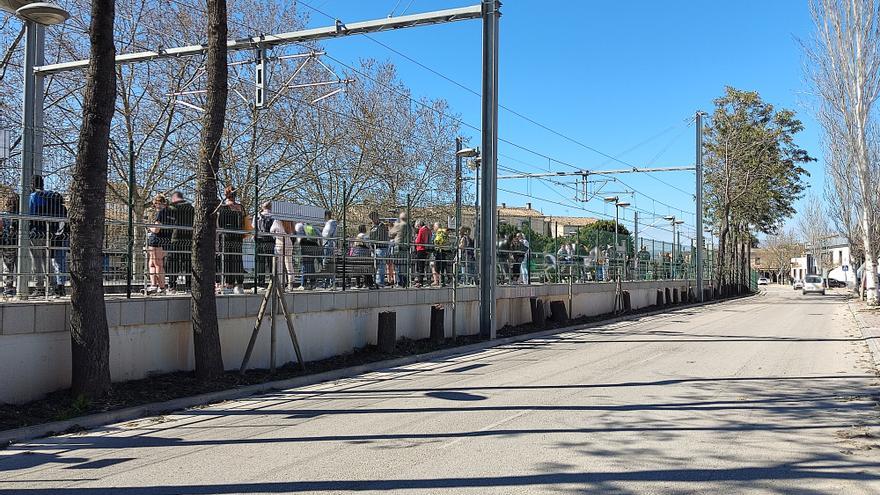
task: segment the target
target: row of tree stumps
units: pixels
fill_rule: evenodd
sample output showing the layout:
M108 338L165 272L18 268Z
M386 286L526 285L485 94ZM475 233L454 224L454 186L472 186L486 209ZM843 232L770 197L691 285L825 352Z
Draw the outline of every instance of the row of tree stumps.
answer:
M538 328L544 328L548 321L557 324L562 324L570 320L571 311L571 302L567 303L562 300L549 300L549 318L546 311L547 301L533 296L529 300L532 326ZM386 354L394 353L397 341L396 316L396 311L386 311L378 313L377 347L379 351ZM657 289L655 306L662 307L685 303L694 303L699 302L696 288L690 286L685 288L671 287ZM442 343L445 339L445 308L442 304L431 305L430 326L430 342L437 344ZM630 290L618 288L615 295L615 305L614 314L620 314L627 313L632 311ZM708 301L714 298L714 291L710 288L704 288L704 300Z

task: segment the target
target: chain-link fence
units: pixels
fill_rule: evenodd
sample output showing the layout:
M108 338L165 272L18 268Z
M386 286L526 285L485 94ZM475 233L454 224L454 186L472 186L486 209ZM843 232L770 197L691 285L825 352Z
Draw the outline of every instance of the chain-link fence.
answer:
M273 218L267 210L251 216L232 191L227 190L227 199L217 208L217 291L221 293L241 293L263 290L273 278L287 290L348 290L360 288L419 287L478 284L479 253L469 229L459 232L434 225L396 221L366 222L355 227L328 216L324 219ZM190 290L194 209L183 188L168 195L157 194L148 205L140 202L132 206L108 202L102 267L107 295L185 293ZM497 282L503 284L587 283L626 280L694 279L695 275L695 247L640 237L634 244L630 237L602 232L590 244L571 239L557 239L540 250L532 250L524 237L499 240L497 252ZM62 297L69 289L67 262L69 238L66 195L37 182L24 203L11 185L2 189L0 241L5 297ZM710 279L715 256L711 249L704 251L704 278Z

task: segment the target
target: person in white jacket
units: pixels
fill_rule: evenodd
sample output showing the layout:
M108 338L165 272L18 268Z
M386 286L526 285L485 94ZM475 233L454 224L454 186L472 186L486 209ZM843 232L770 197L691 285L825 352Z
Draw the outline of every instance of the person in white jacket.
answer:
M275 236L275 246L274 250L276 258L275 265L275 271L276 275L281 275L278 282L283 285L287 285L288 289L292 291L293 287L295 268L294 259L293 240L292 235L294 231L294 226L292 222L284 220L275 219L271 225L270 233Z

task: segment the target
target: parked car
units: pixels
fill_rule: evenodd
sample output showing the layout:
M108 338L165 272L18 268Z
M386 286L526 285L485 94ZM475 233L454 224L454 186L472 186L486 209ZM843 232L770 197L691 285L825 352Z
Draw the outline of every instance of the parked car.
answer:
M828 280L827 278L827 284L829 288L846 288L846 283L842 281L833 278L829 278Z
M796 290L802 290L804 286L803 283L803 281L799 280L794 280L792 284L793 289Z
M769 285L770 282L768 278L764 277L759 277L757 283L759 285Z
M803 284L802 291L803 296L809 293L817 293L825 295L825 289L822 277L813 275L805 277Z

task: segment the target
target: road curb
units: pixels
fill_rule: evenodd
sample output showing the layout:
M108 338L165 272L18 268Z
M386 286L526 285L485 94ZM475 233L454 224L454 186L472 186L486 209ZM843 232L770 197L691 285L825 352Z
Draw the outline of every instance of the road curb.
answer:
M872 356L875 366L880 370L880 328L869 325L859 313L852 300L848 300L847 305L864 339L867 344Z
M265 392L301 387L348 378L362 374L435 359L467 354L490 348L578 330L592 328L624 321L632 321L686 309L730 302L756 295L757 293L697 303L681 304L643 313L623 315L598 321L528 333L402 357L287 379L245 386L238 388L213 392L115 410L59 421L28 426L10 430L0 431L0 448L9 444L54 435L93 428L132 420L246 397Z

